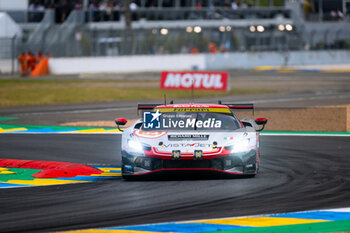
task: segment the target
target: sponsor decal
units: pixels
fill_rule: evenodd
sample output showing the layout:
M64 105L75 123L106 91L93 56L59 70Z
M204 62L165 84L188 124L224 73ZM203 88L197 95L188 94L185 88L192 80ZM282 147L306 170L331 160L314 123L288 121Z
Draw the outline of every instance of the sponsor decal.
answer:
M183 72L163 71L161 74L160 89L192 89L192 85L195 90L217 90L224 91L229 90L229 83L228 72L211 72L189 71Z
M177 129L192 128L196 129L201 128L215 128L219 129L222 125L222 121L214 118L210 118L203 120L193 118L193 115L189 115L178 113L167 115L162 116L162 112L161 114L158 109L156 112L144 112L143 127L145 129L160 129L164 130L171 129Z
M167 144L162 144L161 147L164 148L184 148L188 147L191 148L195 148L199 147L203 148L208 147L206 148L211 148L212 146L211 144L199 143L171 143Z
M214 119L216 118L210 118L206 120L187 119L185 120L173 120L170 118L166 119L163 119L162 126L164 128L221 128L221 126L222 122L219 120Z
M203 157L203 155L202 150L195 150L194 153L194 159L196 160L204 158Z
M181 158L181 154L180 150L173 150L172 153L172 159L175 160L180 160Z
M173 141L190 140L207 140L209 139L209 135L205 135L201 134L200 135L194 134L180 134L178 135L168 135L168 139L169 141Z
M192 108L178 108L174 107L176 108L159 108L158 110L163 113L168 112L208 112L223 113L227 113L231 114L231 111L227 108Z
M174 108L174 112L210 112L210 109L208 108Z
M158 109L156 112L144 112L144 128L147 129L160 129L161 127L161 112L160 114Z

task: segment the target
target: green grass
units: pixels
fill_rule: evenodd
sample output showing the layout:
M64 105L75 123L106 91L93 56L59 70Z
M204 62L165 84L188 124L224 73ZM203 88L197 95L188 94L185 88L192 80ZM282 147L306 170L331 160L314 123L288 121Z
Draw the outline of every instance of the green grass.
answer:
M48 104L71 103L94 102L101 102L121 100L130 100L163 99L165 93L168 99L187 98L191 98L191 91L175 90L162 90L158 88L158 82L152 81L131 81L109 80L92 80L70 79L60 80L56 79L50 80L22 80L18 79L14 80L6 79L0 80L0 106L16 106L35 105ZM248 89L239 89L225 92L213 91L194 91L195 98L202 97L215 97L232 95L245 94L272 93L272 90Z

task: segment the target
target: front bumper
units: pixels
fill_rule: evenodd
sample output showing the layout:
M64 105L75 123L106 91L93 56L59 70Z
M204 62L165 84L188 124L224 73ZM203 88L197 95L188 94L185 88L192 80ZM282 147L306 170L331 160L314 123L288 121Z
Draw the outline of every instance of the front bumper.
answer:
M164 171L212 171L221 172L234 175L242 175L246 174L251 175L256 174L257 170L257 155L256 150L250 150L250 151L238 153L230 154L224 157L210 159L190 160L189 159L183 160L173 160L141 156L136 156L129 154L125 151L122 151L122 174L125 176L142 175Z

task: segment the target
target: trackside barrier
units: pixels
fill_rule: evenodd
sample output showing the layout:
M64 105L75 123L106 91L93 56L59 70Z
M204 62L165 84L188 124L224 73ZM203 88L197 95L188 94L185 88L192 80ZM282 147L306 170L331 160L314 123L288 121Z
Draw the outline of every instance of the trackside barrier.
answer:
M240 52L234 53L210 54L206 55L206 70L244 69L250 69L261 66L276 66L285 67L294 66L317 65L342 64L350 64L350 51L331 50L329 51L303 51L281 52Z
M49 73L49 67L48 62L49 58L43 58L35 68L30 74L31 77L36 77L44 75L48 75Z
M109 73L132 72L160 71L167 70L177 71L190 70L216 70L220 71L230 69L251 69L258 66L296 66L311 65L334 64L350 64L350 51L331 50L329 51L304 51L282 52L243 52L215 54L188 54L166 55L119 56L115 57L91 57L69 58L50 58L49 63L49 69L52 74L68 74L91 73Z
M49 69L52 74L66 74L89 73L101 73L136 72L174 70L189 70L196 69L201 70L205 69L205 56L200 54L197 55L188 54L184 55L173 55L129 56L107 57L92 57L70 58L51 58L49 62Z

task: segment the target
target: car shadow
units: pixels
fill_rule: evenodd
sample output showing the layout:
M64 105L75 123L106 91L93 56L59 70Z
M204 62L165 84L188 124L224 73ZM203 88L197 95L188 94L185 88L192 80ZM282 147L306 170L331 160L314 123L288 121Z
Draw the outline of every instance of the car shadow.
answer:
M173 181L194 180L208 180L231 179L245 179L254 177L254 175L242 175L230 174L221 172L213 171L159 171L159 172L142 175L131 176L129 177L124 177L124 180L129 181Z

